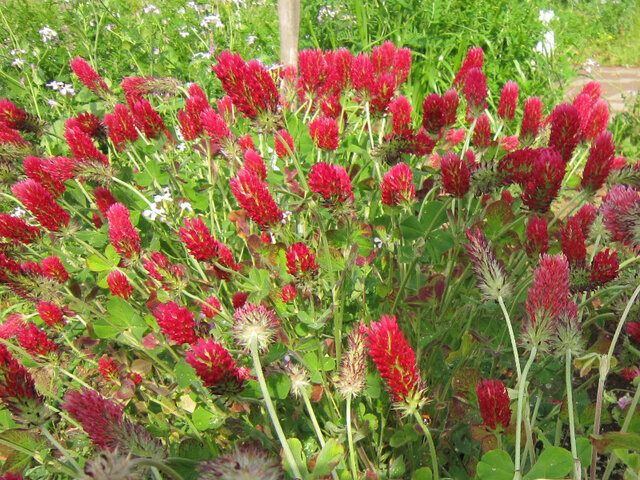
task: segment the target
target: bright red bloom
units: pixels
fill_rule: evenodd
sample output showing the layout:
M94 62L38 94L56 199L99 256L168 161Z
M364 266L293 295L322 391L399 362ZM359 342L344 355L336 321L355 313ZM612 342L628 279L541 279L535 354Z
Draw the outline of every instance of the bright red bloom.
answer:
M488 93L486 76L482 72L480 68L475 67L468 70L465 80L464 92L467 102L467 113L476 118L487 106L487 101L486 101Z
M584 263L586 256L586 250L585 239L580 222L577 218L573 217L568 219L566 226L562 230L562 250L571 266L580 266Z
M203 381L204 386L209 388L212 393L219 395L230 395L238 393L244 389L244 381L249 377L247 369L242 368L238 368L228 351L220 344L211 339L207 339L199 338L196 344L191 346L191 351L186 353L186 361L195 369L197 374Z
M10 189L22 203L25 207L38 221L42 226L51 231L57 231L69 223L70 215L58 205L49 191L39 183L31 179L27 179L13 185Z
M88 112L84 112L75 117L68 119L65 125L74 126L80 129L92 137L96 137L100 136L103 132L103 128L101 120L97 115Z
M24 173L30 178L44 186L55 198L61 195L65 192L66 188L63 182L52 176L45 168L45 166L48 162L41 158L33 156L28 156L23 160Z
M163 286L167 291L171 285L182 279L183 273L181 269L177 265L170 263L162 253L154 251L150 251L150 258L144 258L143 262L143 266L147 271L149 276L166 285Z
M520 136L523 142L529 143L537 137L541 125L542 115L542 101L537 97L530 97L525 100Z
M501 148L509 152L514 151L520 147L520 142L517 135L510 136L505 136L498 139L498 142Z
M21 474L6 473L5 475L1 476L0 475L0 480L24 480Z
M233 135L223 117L218 114L213 108L208 108L201 113L200 118L203 128L210 137L218 143L228 138L233 138Z
M350 75L354 90L359 91L362 93L370 91L373 86L375 80L373 63L368 55L361 53L352 60Z
M522 195L523 203L532 210L542 212L546 212L557 195L566 171L566 166L562 159L561 155L554 150L550 148L548 149L538 149L532 168L531 174L527 180L524 193Z
M185 344L183 343L194 344L198 337L195 332L195 323L193 314L187 308L178 306L175 302L171 301L166 304L161 304L153 313L162 331L169 339L178 344Z
M298 87L305 96L310 99L314 99L323 93L326 81L329 74L328 66L323 53L321 49L304 49L299 52L298 60L299 64L299 72L300 76L297 83Z
M233 124L235 120L233 107L233 103L232 99L228 96L224 96L216 101L217 106L220 114L228 124Z
M471 47L468 52L467 55L453 81L453 86L457 89L461 88L465 84L465 80L468 73L470 69L475 68L482 68L483 64L483 50L479 47Z
M302 242L293 244L289 247L286 253L286 262L289 274L296 276L303 275L308 272L312 277L316 274L318 269L318 265L315 261L315 255L310 252L306 244Z
M339 129L336 120L330 117L321 116L317 118L309 124L309 128L310 134L316 146L323 149L330 150L337 150L339 143Z
M2 325L0 325L0 338L7 340L18 334L16 333L25 328L25 324L23 318L21 314L10 314L6 319Z
M583 234L585 238L588 236L591 225L595 219L597 215L597 210L593 205L589 204L585 204L574 216L580 223L582 230Z
M423 100L423 116L422 125L427 132L434 135L440 135L445 123L445 108L443 98L438 95L439 94L431 93Z
M351 181L344 167L337 165L331 165L324 162L320 162L313 165L309 177L309 187L312 192L320 194L324 200L324 205L327 207L335 206L347 202L353 202L354 198Z
M442 96L443 102L443 116L445 126L450 126L456 123L457 117L457 111L459 104L459 98L457 93L455 89L450 89Z
M441 160L441 174L443 185L445 192L456 197L461 198L469 191L470 185L470 173L466 162L453 152L448 152Z
M446 139L446 147L450 148L454 147L464 140L466 133L464 128L458 129L451 129L447 131L445 135Z
M35 383L31 375L11 354L4 345L0 344L0 399L14 416L15 420L29 428L36 426L42 426L48 420L48 414L44 408L44 400L36 390Z
M394 76L389 73L383 73L375 80L370 92L371 96L370 103L372 113L385 113L395 93L396 83Z
M266 179L267 174L266 167L264 161L260 155L254 149L249 149L244 152L244 163L243 168L256 174L260 180L264 182Z
M75 420L79 422L94 444L102 448L107 448L112 450L117 446L118 440L118 432L122 423L123 411L122 406L116 404L112 401L106 399L93 390L86 389L81 392L71 390L66 393L64 399L66 403L60 407L67 411Z
M557 106L554 110L551 116L551 130L549 140L549 147L553 148L560 153L565 164L570 160L575 149L581 138L580 125L580 120L577 108L570 104L564 103Z
M171 135L167 130L161 117L146 99L142 98L133 103L131 106L131 111L136 125L139 130L142 131L147 138L152 139L157 137L161 134L164 133L168 139L171 139Z
M107 277L107 283L111 292L112 296L118 296L126 300L128 300L133 292L134 288L129 282L127 276L120 271L114 270L109 273Z
M622 242L627 245L640 244L636 230L637 219L640 214L640 196L637 190L632 187L627 187L620 185L614 185L604 199L601 209L604 219L604 225L611 234L613 240Z
M131 258L140 252L140 237L137 231L131 222L128 209L122 203L115 203L109 207L106 216L109 226L109 233L110 241L117 253L123 255L127 258Z
M232 305L234 309L238 309L243 307L245 305L246 301L248 298L248 294L244 292L235 292L232 298Z
M393 133L400 136L405 135L411 131L411 123L412 106L406 97L401 95L390 102L389 107L392 117L392 125Z
M34 226L28 225L24 219L11 216L2 212L0 215L0 236L14 240L24 244L28 244L33 243L36 239L40 237L41 233L40 229Z
M513 120L514 119L517 106L517 101L519 92L519 88L517 83L513 81L508 81L501 90L501 95L498 110L498 116L503 119Z
M90 90L96 92L100 97L106 93L110 93L109 89L106 83L96 71L81 57L76 57L70 61L71 67L82 83Z
M17 332L16 337L21 347L25 349L32 357L44 356L57 349L56 344L49 340L46 333L40 329L35 324L30 323L23 329Z
M68 279L68 274L64 266L56 255L47 257L40 262L41 269L44 276L50 279L54 280L59 283L65 283Z
M295 154L294 143L292 136L285 130L281 129L274 135L276 155L280 158L288 158L290 155Z
M628 367L626 368L621 372L621 376L627 380L627 381L631 381L640 374L640 369L636 366L632 367L634 368Z
M0 98L0 123L5 123L9 128L19 130L21 122L23 122L27 116L26 112L18 107L11 101L5 98Z
M485 425L494 431L500 424L504 429L508 426L510 421L512 412L509 406L509 396L506 388L502 382L491 379L482 379L476 386L479 408Z
M240 205L247 213L250 218L263 230L278 224L282 219L282 213L271 194L266 183L262 181L254 172L244 169L240 169L235 178L230 179L231 190Z
M98 361L98 368L101 375L105 380L111 382L115 382L119 380L120 372L120 367L118 362L107 356L102 356Z
M204 315L208 318L213 318L219 314L221 310L221 305L218 299L214 297L209 297L204 301L206 302L201 304L201 310Z
M640 345L640 323L638 322L631 322L627 323L627 331L630 336L636 344Z
M238 139L238 144L241 150L244 152L249 149L257 150L251 136L248 134L244 134L246 135L241 135ZM276 144L276 151L277 149L277 142ZM285 130L280 131L281 132Z
M546 219L543 217L539 218L534 215L529 222L527 228L527 238L525 244L525 248L529 256L536 256L547 253L548 249L548 228Z
M117 201L106 187L98 187L94 189L93 194L98 208L102 215L106 218L108 210L113 204L117 203Z
M74 158L66 157L61 157L49 157L45 159L41 165L43 172L53 181L64 182L75 177L78 164Z
M55 303L43 301L41 301L35 306L41 319L49 326L53 328L64 325L64 318L62 310Z
M211 108L209 102L203 92L202 95L198 94L188 97L185 104L185 109L178 112L178 117L180 128L185 140L192 140L200 136L203 131L203 127L201 119L201 114L205 111Z
M110 139L114 144L117 149L121 150L125 147L127 142L133 142L138 139L139 135L135 125L135 120L129 111L127 105L121 104L117 104L114 108L114 112L111 114L105 114L104 119L104 124L106 125Z
M215 262L221 266L228 269L237 271L239 267L235 262L229 249L223 244L215 240L204 223L200 216L192 220L185 219L185 225L180 230L179 234L182 241L186 246L189 251L197 260ZM225 271L215 266L214 270L219 279L230 280L230 273Z
M76 160L82 163L85 163L95 161L109 166L109 160L107 156L98 150L90 136L78 127L70 127L65 130L64 136L71 151Z
M392 206L410 203L414 200L415 194L415 187L412 182L413 176L410 168L405 163L399 163L386 172L383 177L381 186L382 196L382 202L387 205Z
M593 259L590 276L590 281L599 284L604 284L614 279L618 276L619 265L616 252L607 248L597 253Z
M606 129L610 115L609 112L608 102L604 99L600 99L595 103L590 112L584 134L586 138L593 140L602 132Z
M297 294L297 290L293 284L286 284L282 289L280 294L280 298L281 298L283 302L287 304L292 302L295 298Z
M369 354L392 393L396 402L410 403L413 397L422 390L422 382L418 372L415 354L397 325L395 316L382 315L380 322L372 322L367 332L366 342Z
M615 147L611 133L607 131L603 131L594 139L589 152L589 156L584 168L581 185L587 191L594 192L601 188L610 172L611 172L613 159L615 155Z
M327 63L328 71L328 76L325 89L335 94L343 90L348 86L350 79L351 66L354 58L352 54L345 48L340 48L334 51L329 51L325 53L325 59Z
M480 149L488 148L491 143L491 128L488 116L486 114L482 114L478 119L474 130L473 141L474 146Z

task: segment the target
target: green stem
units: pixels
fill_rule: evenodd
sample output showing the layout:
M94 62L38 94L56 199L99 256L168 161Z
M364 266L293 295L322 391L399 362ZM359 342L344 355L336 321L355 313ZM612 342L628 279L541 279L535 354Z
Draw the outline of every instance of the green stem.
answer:
M567 349L565 355L565 376L567 395L567 402L569 421L569 431L570 435L571 451L574 461L574 475L576 480L580 480L581 476L581 465L580 460L577 454L577 449L575 429L574 411L571 374L571 358L572 354L571 349Z
M161 471L168 475L172 478L176 480L184 480L182 476L177 472L173 469L162 462L153 459L147 458L139 458L130 463L133 465L139 465L151 467Z
M287 461L290 465L293 473L297 478L302 478L296 462L278 419L276 411L270 396L262 369L258 349L257 338L254 336L249 345L256 375L265 403L267 410L275 429L284 452Z
M42 425L40 429L41 432L58 451L64 455L64 456L74 468L78 474L83 472L83 470L80 466L75 460L68 452L53 436L47 429L46 425Z
M348 395L346 398L346 423L348 443L349 453L350 466L352 473L353 480L357 480L357 466L354 447L353 439L353 435L351 421L351 404L352 396Z
M424 421L421 417L418 412L414 410L413 414L416 420L421 427L427 439L429 447L432 465L433 480L439 480L438 464L434 442L430 432L428 428L424 423Z
M522 414L524 395L525 397L525 389L527 376L537 353L537 347L534 346L531 351L529 358L522 373L522 375L519 381L517 410L516 413L516 434L515 457L515 466L516 468L513 479L517 480L521 479L521 448Z
M316 436L317 437L321 447L324 448L326 442L323 435L314 412L313 408L310 402L307 392L304 389L301 393L308 413L312 423ZM334 480L338 480L338 476L334 469L331 473Z
M515 363L518 379L521 380L522 374L517 346L517 345L509 314L504 303L502 296L498 296L498 302L502 310L507 326L511 342Z

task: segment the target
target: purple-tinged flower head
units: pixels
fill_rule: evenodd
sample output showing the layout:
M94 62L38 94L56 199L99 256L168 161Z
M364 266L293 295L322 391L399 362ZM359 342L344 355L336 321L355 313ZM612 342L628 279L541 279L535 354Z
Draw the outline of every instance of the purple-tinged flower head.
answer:
M127 276L122 272L118 270L114 270L109 273L107 277L107 282L111 295L120 297L127 301L130 298L133 292L134 288L129 282Z
M339 128L336 120L330 117L323 116L315 119L309 125L309 131L315 145L319 148L327 150L335 150L338 148L340 139L339 136Z
M110 139L118 150L123 150L128 143L136 141L139 137L134 118L126 104L120 104L115 105L113 113L107 113L104 117L104 123L107 128Z
M284 473L280 461L268 452L255 445L249 446L235 446L233 451L230 452L225 456L218 457L200 464L197 468L200 480L240 480L244 479L263 480L284 480Z
M96 93L100 98L104 99L113 96L106 83L96 71L89 65L87 61L80 57L76 57L70 61L71 68L85 86L90 90Z
M61 327L65 324L63 312L57 304L50 302L45 301L41 301L36 305L36 309L40 317L49 327L53 328L57 328Z
M6 473L5 475L0 476L0 480L24 480L21 474Z
M58 205L49 191L39 183L31 179L27 179L13 185L11 190L27 209L43 227L53 232L58 231L62 228L67 226L70 219L70 215Z
M31 356L35 358L48 355L48 354L57 350L57 345L49 339L46 333L31 322L23 329L17 332L16 337L20 346L28 352Z
M350 75L353 89L357 91L360 96L368 96L368 92L372 89L375 80L373 63L368 55L361 53L354 58L351 64L351 68Z
M459 104L459 97L457 91L454 89L450 89L442 96L443 106L443 118L445 126L450 126L455 124L457 119L457 111Z
M591 204L587 204L583 205L580 209L573 217L577 218L580 223L583 234L587 239L591 226L597 215L597 211L595 207Z
M281 129L274 136L275 146L275 150L278 158L282 159L287 158L295 154L294 142L292 137L288 131Z
M366 326L362 323L354 326L347 339L347 348L343 354L341 362L341 367L338 375L335 379L335 384L337 389L345 398L350 397L354 398L362 392L366 386L367 360L366 342L367 330Z
M602 285L615 279L618 275L619 265L616 252L606 248L595 255L592 262L590 276L590 281L597 285Z
M137 231L131 222L128 209L122 203L115 203L109 207L106 214L106 218L109 226L108 230L111 243L116 251L128 259L135 258L140 251L140 237Z
M399 136L405 136L411 132L411 123L412 107L406 96L400 95L391 101L389 105L389 111L392 117L392 130L394 135Z
M153 313L163 333L172 341L178 344L194 344L198 338L195 332L195 323L193 314L186 307L181 307L171 300L166 304L161 304Z
M572 217L567 220L567 224L562 230L561 238L562 244L562 250L566 257L569 263L573 267L583 267L586 257L586 250L585 237L579 219Z
M146 99L142 98L132 103L131 110L137 128L144 133L145 137L151 139L159 137L163 132L167 138L171 140L171 135L166 128L164 122L158 113Z
M0 236L25 244L30 244L37 240L42 234L41 230L37 227L27 224L25 220L21 218L12 216L1 212L0 217Z
M438 95L439 94L432 93L425 98L423 102L423 116L422 125L427 133L439 136L441 135L445 124L445 110L443 98Z
M65 192L66 188L63 182L49 173L45 167L47 160L33 156L27 156L23 162L24 173L30 178L44 186L51 193L54 198L60 196Z
M597 138L599 134L606 130L610 115L609 111L608 102L604 99L599 99L593 106L589 114L584 132L584 136L588 139L593 140Z
M473 145L479 149L485 149L489 147L491 143L491 128L488 116L486 114L482 114L482 115L478 117L473 136Z
M261 230L265 230L280 224L282 217L282 213L271 194L266 183L262 181L255 173L246 169L242 169L237 172L236 176L229 181L232 192L236 198L240 206L246 211L248 216L258 225Z
M112 450L119 444L119 432L123 419L123 408L112 401L104 398L94 390L85 389L81 391L69 390L64 397L65 403L60 407L69 413L82 427L94 444L99 447Z
M234 337L239 344L244 348L249 349L254 341L257 346L258 350L263 353L267 351L270 345L274 342L279 324L277 317L273 311L264 306L246 302L243 306L236 309L234 316Z
M397 164L384 174L381 185L382 199L382 203L390 206L405 205L409 205L414 202L415 192L415 187L412 182L413 176L411 169L403 162Z
M467 116L476 119L487 106L487 98L488 94L486 77L480 68L475 67L468 70L465 80L464 92L467 102Z
M543 213L549 210L550 205L557 195L566 172L566 165L563 161L561 155L552 148L546 149L537 149L532 167L531 174L526 181L524 191L522 195L523 203L532 210Z
M590 192L595 192L602 187L611 171L615 154L615 147L611 133L607 131L603 131L594 139L590 149L588 158L583 173L581 185L586 190Z
M484 298L497 300L500 297L506 298L512 291L512 284L508 281L504 263L496 257L487 240L483 233L477 228L473 231L467 229L466 234L469 243L464 245L467 250L471 264L475 273L478 287L481 291Z
M520 133L520 138L523 143L530 144L537 136L541 127L542 117L542 101L537 97L530 97L525 100L524 109Z
M266 180L267 174L266 167L264 161L257 151L250 149L244 152L244 159L243 168L256 174L260 180L264 182Z
M453 87L459 90L465 85L465 80L468 73L472 68L482 68L484 59L482 49L479 47L471 47L468 51L467 55L453 81Z
M203 381L204 386L209 388L211 392L217 395L232 395L238 393L244 389L244 381L249 377L247 369L238 367L228 351L220 344L211 339L207 339L199 338L195 344L191 345L191 350L186 353L186 360L196 371L196 373Z
M621 242L627 245L640 245L640 194L635 188L618 185L614 185L604 199L603 203L600 210L604 218L604 224L606 228L611 234L612 240Z
M517 101L519 93L519 88L517 83L513 81L508 81L501 90L501 95L498 110L498 116L504 120L513 120L515 116L517 105Z
M315 193L319 194L323 199L323 205L328 208L339 206L339 205L353 202L354 196L351 181L344 167L337 165L328 164L324 162L320 162L313 165L308 180L310 190Z
M212 296L206 299L201 305L201 310L204 315L209 319L214 318L221 312L222 308L220 303L218 299Z
M441 159L441 174L443 185L445 192L455 197L463 198L469 190L470 186L470 173L466 161L453 152L449 152Z
M509 396L506 388L502 382L491 379L482 379L476 386L476 390L480 412L483 419L484 424L491 429L495 430L500 426L504 428L508 427L512 413L509 405L510 403Z
M560 153L565 164L571 159L573 153L581 138L579 113L575 106L565 103L556 106L551 116L551 128L548 146Z
M312 253L304 242L299 242L292 245L287 249L286 256L286 260L287 270L290 275L299 276L303 276L308 275L312 277L316 275L318 270L318 266L315 255Z
M548 249L548 227L546 219L543 217L539 218L535 214L530 220L527 226L525 246L526 251L529 256L537 257L541 254L547 253Z
M105 165L109 165L109 160L107 156L98 150L90 136L79 128L75 127L65 128L64 137L75 159L81 163L90 163L94 162Z

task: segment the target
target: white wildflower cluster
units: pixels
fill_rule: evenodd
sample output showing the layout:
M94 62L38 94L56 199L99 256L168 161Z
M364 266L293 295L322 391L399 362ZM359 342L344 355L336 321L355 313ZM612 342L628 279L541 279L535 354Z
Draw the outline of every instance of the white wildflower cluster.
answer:
M173 198L171 195L169 187L162 187L162 194L155 195L153 198L153 202L149 203L149 209L143 210L143 216L148 220L152 222L158 219L162 222L166 222L166 209L162 207L164 202L172 202Z
M157 15L161 14L161 12L156 6L152 4L148 4L148 5L144 7L142 11L143 11L144 14L157 14Z
M337 10L334 10L327 6L322 6L324 7L321 7L317 16L317 20L321 22L322 21L327 18L334 19L338 12Z
M39 32L40 35L43 43L46 43L55 39L58 35L56 31L52 29L47 25L46 26L40 29Z
M250 45L254 44L255 41L258 37L254 35L249 35L247 38L247 43Z
M190 1L186 3L186 5L187 7L192 9L198 13L203 13L204 11L204 7L193 1Z
M200 23L200 26L204 28L210 28L211 25L216 28L222 28L225 26L224 25L221 21L220 16L216 14L212 15L208 15L203 17Z
M25 50L18 48L17 49L13 49L9 52L10 56L14 56L14 58L11 64L11 66L21 68L24 64L24 60L18 55L23 54L27 54L26 50Z
M186 26L182 26L177 29L178 30L178 34L183 38L185 38L190 35L190 33L187 29L189 28Z
M200 58L203 59L208 59L212 58L212 54L209 52L197 52L192 55L192 59Z
M545 56L549 57L552 53L555 48L555 34L553 30L548 30L544 35L543 40L539 41L534 48L534 52L535 51ZM549 27L552 20L555 18L555 14L553 10L539 10L539 20L544 26Z
M59 81L52 81L46 85L59 93L64 96L72 96L76 93L72 85Z
M284 224L286 224L291 218L293 214L292 212L287 210L288 211L283 212L282 215L281 223Z
M377 249L381 249L384 245L388 244L389 241L391 237L389 233L388 235L387 233L385 241L379 237L374 237L373 240L374 244Z

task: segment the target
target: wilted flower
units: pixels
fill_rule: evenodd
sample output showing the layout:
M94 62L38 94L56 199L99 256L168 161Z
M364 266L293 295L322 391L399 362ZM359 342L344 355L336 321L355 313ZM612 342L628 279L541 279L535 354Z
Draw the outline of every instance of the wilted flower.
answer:
M85 389L81 392L72 390L66 392L64 399L66 403L60 407L67 411L83 428L95 445L112 450L118 445L118 430L122 423L123 411L122 406L116 404L112 401L104 398L94 390Z
M478 287L481 291L484 297L495 300L501 297L506 298L512 291L512 286L508 281L503 261L499 260L489 246L488 241L480 230L476 227L475 231L467 230L466 234L469 244L465 245L476 277Z
M335 380L336 388L345 398L350 397L355 397L363 391L366 385L366 377L367 370L366 359L365 338L367 330L364 324L360 323L353 328L347 339L347 348L342 357L339 374Z
M261 305L256 305L252 303L246 303L241 307L236 309L234 316L234 336L237 342L245 348L249 348L254 341L261 352L266 352L273 341L274 340L279 323L273 311Z
M632 187L626 187L622 185L614 185L605 197L601 208L601 212L604 218L604 225L611 234L612 240L621 242L627 245L636 245L640 244L640 233L638 229L640 214L640 195L637 190Z
M135 480L139 475L130 453L125 456L116 449L114 452L106 451L102 451L94 458L86 462L84 469L85 476L80 477L80 480Z
M506 388L502 382L491 379L482 379L476 386L479 408L485 425L494 431L500 426L505 429L509 424L512 413L509 404L509 396Z
M244 388L243 383L249 377L247 369L238 367L227 350L220 344L211 339L207 339L199 338L195 344L191 345L191 350L186 353L186 361L195 369L197 374L203 381L204 386L208 387L214 394L221 395L230 395L238 393Z

